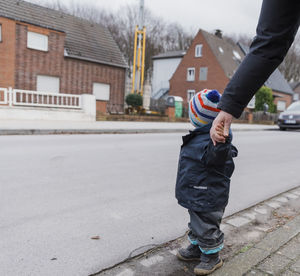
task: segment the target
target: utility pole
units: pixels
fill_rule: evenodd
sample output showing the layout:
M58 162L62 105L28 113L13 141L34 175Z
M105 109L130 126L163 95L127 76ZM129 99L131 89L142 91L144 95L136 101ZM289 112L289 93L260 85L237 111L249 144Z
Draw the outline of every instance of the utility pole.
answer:
M140 0L139 13L139 22L135 29L134 50L133 70L132 81L132 93L135 93L143 95L144 73L145 61L145 57L146 35L146 28L144 25L144 0Z

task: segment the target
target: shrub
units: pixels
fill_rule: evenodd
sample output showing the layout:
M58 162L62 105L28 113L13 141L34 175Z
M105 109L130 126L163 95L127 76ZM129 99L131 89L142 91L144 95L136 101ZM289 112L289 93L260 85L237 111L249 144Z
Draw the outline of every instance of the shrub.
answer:
M130 106L135 107L133 108L139 107L143 105L143 97L139 94L134 94L132 93L127 95L125 100L128 106Z
M265 86L262 86L257 92L255 96L255 111L263 111L264 109L264 103L268 104L269 108L268 111L271 113L276 113L277 111L276 105L275 105L273 101L273 97L272 90L269 88Z

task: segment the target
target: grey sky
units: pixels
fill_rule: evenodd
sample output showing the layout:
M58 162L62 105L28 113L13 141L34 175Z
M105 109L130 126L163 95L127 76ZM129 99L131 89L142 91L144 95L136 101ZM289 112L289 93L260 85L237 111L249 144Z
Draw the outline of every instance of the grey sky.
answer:
M145 0L145 6L152 11L154 15L161 16L166 21L177 22L184 26L187 30L191 30L195 31L201 28L208 31L212 31L215 29L220 29L229 34L247 34L252 36L255 34L255 30L259 15L262 0ZM89 4L95 5L100 8L121 12L120 8L125 5L130 4L138 4L140 0L43 0L49 2L58 1L66 5L83 2Z

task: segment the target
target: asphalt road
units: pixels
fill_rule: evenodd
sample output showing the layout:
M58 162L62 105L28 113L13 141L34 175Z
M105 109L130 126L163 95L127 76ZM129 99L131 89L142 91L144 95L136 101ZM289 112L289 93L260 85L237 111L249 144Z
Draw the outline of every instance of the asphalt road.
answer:
M186 210L178 206L174 197L174 186L179 149L182 137L178 134L105 135L41 136L0 136L1 153L0 166L1 170L0 201L0 275L61 276L89 275L123 260L133 251L139 247L166 242L185 233L188 218ZM248 132L235 132L234 141L240 152L236 162L236 170L232 180L230 203L226 211L227 215L247 207L288 189L300 185L300 133L272 131ZM99 236L98 241L90 238L94 236Z

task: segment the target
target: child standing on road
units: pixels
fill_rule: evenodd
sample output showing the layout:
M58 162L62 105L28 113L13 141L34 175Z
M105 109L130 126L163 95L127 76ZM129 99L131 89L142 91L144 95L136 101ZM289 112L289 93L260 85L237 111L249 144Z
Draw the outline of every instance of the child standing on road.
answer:
M231 131L225 143L218 143L214 146L209 134L212 123L219 111L216 106L220 100L221 96L218 91L206 89L196 94L191 100L189 104L189 113L190 121L196 128L187 135L183 137L183 141L180 154L176 185L176 197L180 205L188 209L190 216L189 230L188 237L190 244L186 249L180 249L176 255L180 260L189 261L200 260L200 264L195 267L194 271L196 275L206 275L221 267L223 263L219 256L219 252L223 247L224 234L220 229L220 225L228 200L229 194L230 178L234 170L234 166L233 157L237 157L237 149L231 144L232 138ZM219 125L217 130L223 134L223 126Z

